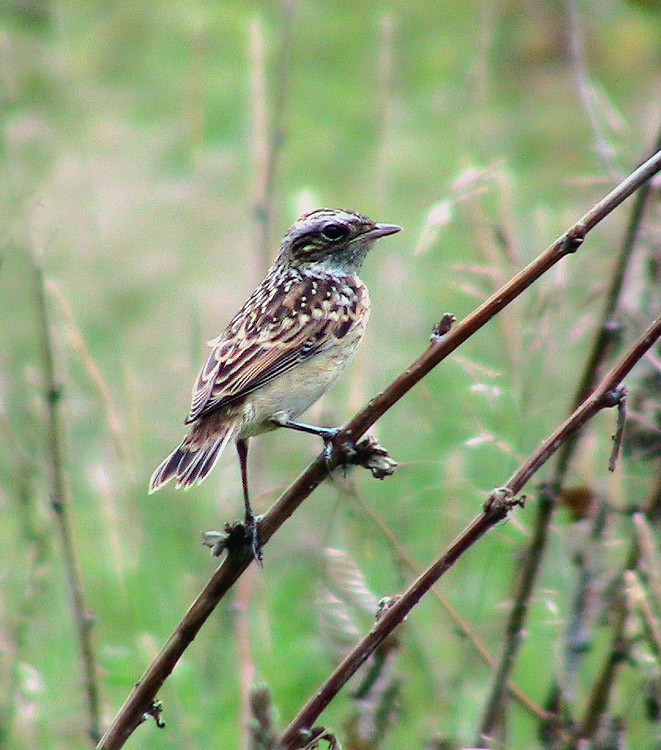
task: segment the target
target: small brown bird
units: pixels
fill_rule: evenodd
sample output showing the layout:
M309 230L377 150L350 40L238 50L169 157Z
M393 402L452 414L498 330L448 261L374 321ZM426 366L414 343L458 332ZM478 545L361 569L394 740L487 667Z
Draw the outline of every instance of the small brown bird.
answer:
M240 460L247 530L252 534L255 556L261 558L256 526L249 500L247 474L248 438L281 426L320 435L328 446L338 430L293 421L322 395L349 362L363 335L369 315L370 300L366 287L356 275L376 239L400 231L400 226L376 223L362 214L334 209L320 209L300 217L287 232L275 262L264 279L219 337L209 342L212 351L193 388L191 408L185 423L192 425L186 438L159 466L150 479L150 493L175 477L177 488L186 488L205 479L229 442L234 439Z

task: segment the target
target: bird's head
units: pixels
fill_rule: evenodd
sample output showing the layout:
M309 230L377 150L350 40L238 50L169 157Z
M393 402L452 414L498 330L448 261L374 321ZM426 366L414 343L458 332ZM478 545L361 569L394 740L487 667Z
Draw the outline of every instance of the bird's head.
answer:
M291 227L285 236L276 262L294 266L306 266L319 267L330 272L352 274L359 270L366 255L378 238L400 231L401 227L390 224L380 224L361 214L344 210L323 208L301 216Z

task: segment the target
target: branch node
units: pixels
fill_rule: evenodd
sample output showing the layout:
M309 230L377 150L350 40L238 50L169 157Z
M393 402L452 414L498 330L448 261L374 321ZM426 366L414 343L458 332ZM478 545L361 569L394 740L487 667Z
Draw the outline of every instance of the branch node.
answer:
M525 494L519 498L515 497L513 492L507 485L493 489L483 506L483 511L490 516L504 518L512 508L519 506L523 507L525 503Z
M211 549L211 554L216 557L220 557L226 549L229 554L242 549L248 550L252 544L252 535L247 531L243 521L235 521L230 523L225 523L223 532L213 531L201 532L202 543ZM255 516L255 523L259 524L262 516Z
M55 514L61 514L63 511L63 504L62 500L60 496L56 494L52 494L50 497L50 503L51 507Z
M456 317L450 313L444 313L440 321L435 324L432 330L430 341L433 345L436 342L451 330L452 326L456 321Z
M621 408L622 403L626 401L626 397L628 393L628 389L624 386L619 385L603 393L603 400L604 408L616 407Z
M380 599L377 603L377 611L375 617L377 621L401 598L398 594L395 596L385 596Z
M352 462L365 468L369 469L375 479L382 479L393 474L398 464L389 454L387 450L372 436L367 436L358 443L355 447L355 453Z
M579 222L569 229L562 239L561 248L561 254L563 255L573 253L577 251L584 241L586 233L586 227L583 222Z
M62 389L61 385L57 384L53 384L47 391L47 399L50 405L54 405L58 404L62 397Z
M602 329L604 333L608 338L610 340L617 340L625 329L622 320L615 318L608 318L603 324Z
M143 714L143 721L146 721L149 717L153 718L158 728L162 730L166 726L161 716L163 709L162 701L158 700L154 700Z

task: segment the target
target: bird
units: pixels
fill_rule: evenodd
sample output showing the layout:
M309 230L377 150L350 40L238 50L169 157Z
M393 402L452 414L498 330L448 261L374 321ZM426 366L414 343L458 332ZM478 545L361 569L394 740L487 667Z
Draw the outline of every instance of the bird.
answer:
M282 427L319 435L328 447L339 429L310 425L295 419L322 396L350 361L366 329L370 308L369 292L357 274L376 239L401 231L398 225L377 223L361 213L338 209L321 208L299 217L285 234L277 257L265 277L220 335L207 343L211 351L193 386L190 410L184 423L190 426L185 438L155 470L148 485L150 494L171 480L176 480L176 488L189 488L205 479L229 443L234 441L239 456L245 513L244 525L256 558L261 561L257 524L250 504L248 486L248 438Z

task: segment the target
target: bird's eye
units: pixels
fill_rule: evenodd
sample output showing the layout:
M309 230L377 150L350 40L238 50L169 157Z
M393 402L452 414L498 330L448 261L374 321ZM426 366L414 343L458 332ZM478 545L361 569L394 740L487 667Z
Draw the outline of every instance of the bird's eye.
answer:
M326 240L332 242L337 242L347 237L348 231L347 227L339 224L328 224L320 232L322 237Z

